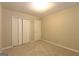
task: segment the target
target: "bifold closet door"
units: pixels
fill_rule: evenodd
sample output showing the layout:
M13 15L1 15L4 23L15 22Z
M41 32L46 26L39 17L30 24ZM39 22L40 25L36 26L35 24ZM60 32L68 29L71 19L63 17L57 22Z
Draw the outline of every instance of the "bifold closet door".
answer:
M16 17L12 17L12 46L17 46L19 42L18 38L19 40L19 34L18 36L19 32L19 28L18 23L19 25L18 18Z
M29 42L31 39L31 31L32 25L31 20L23 20L23 43Z
M18 32L19 36L19 45L22 45L23 39L22 41L23 37L23 23L22 18L19 18L19 34Z
M12 46L22 45L22 41L23 35L22 30L23 32L22 28L23 30L22 26L23 26L22 22L22 18L14 17L12 19Z
M12 46L22 45L23 44L31 41L32 35L32 21L30 20L25 20L17 17L13 17L12 20Z

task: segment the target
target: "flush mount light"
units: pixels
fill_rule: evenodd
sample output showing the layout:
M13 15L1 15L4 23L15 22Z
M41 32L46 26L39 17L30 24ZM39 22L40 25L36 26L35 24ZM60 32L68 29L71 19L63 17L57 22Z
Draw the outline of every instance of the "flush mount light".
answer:
M50 6L48 5L50 5L47 1L43 0L35 0L37 1L33 1L32 4L32 9L38 12L43 12L47 10Z

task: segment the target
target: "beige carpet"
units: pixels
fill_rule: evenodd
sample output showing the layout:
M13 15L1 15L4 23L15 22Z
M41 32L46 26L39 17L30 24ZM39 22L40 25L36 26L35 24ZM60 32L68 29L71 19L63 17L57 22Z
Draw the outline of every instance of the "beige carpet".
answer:
M48 42L41 41L37 41L35 42L29 43L19 46L12 48L8 49L4 51L2 51L10 56L78 56L79 54L65 49L63 48L58 47L47 43Z

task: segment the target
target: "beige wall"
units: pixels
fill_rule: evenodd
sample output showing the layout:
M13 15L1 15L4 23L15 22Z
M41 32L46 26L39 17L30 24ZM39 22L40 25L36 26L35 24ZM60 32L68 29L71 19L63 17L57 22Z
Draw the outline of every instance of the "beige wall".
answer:
M2 34L1 31L2 27L1 29L2 24L1 26L2 23L2 19L1 12L2 7L1 9L1 2L0 4L0 49L1 47L1 42L2 36L1 38Z
M79 5L77 6L75 6L71 8L66 9L62 11L49 15L44 17L42 21L42 36L43 34L42 38L46 40L48 40L55 43L68 47L70 47L71 48L79 51Z
M2 45L3 49L5 47L11 46L12 42L11 43L12 35L12 16L18 16L23 18L27 20L28 19L32 19L33 20L37 18L38 20L39 17L34 16L26 14L19 12L14 11L7 9L3 8L2 13L2 17L3 19L2 24L3 22L2 27L3 27L2 30L3 34L2 35Z
M34 21L34 32L35 32L34 36L34 40L41 40L41 22L40 18L36 18ZM37 19L38 19L38 20L37 21Z

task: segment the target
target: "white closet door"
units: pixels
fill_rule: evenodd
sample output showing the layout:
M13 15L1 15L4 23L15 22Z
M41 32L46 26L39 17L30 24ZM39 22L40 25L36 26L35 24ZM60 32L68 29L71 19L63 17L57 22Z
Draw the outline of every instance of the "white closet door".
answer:
M23 20L23 43L29 42L31 39L31 20Z
M23 39L22 35L23 37L22 32L22 28L23 24L22 23L22 18L19 18L19 45L22 45L22 37Z
M18 44L18 40L19 38L18 35L19 37L18 32L19 34L18 29L19 31L18 24L18 18L14 17L12 19L12 46L17 46Z

